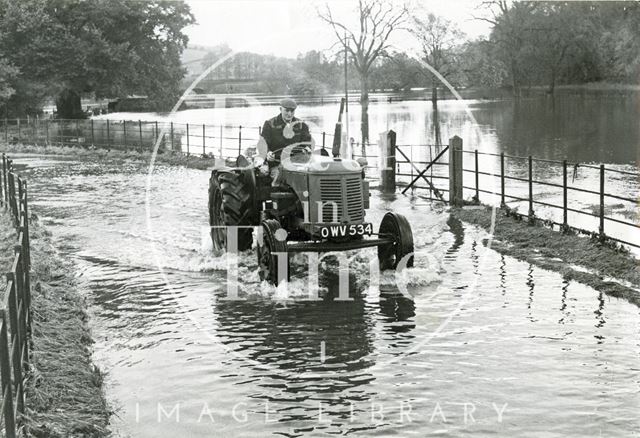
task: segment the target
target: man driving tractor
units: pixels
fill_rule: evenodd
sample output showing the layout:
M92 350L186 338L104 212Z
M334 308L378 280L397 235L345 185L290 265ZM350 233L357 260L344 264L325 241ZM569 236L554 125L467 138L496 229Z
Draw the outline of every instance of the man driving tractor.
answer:
M292 99L286 98L280 101L280 114L270 119L265 121L261 131L261 136L257 146L258 156L262 157L268 163L271 174L275 182L278 173L277 168L280 162L282 152L285 147L293 145L298 145L307 146L313 148L313 140L310 134L308 125L293 115L298 104Z

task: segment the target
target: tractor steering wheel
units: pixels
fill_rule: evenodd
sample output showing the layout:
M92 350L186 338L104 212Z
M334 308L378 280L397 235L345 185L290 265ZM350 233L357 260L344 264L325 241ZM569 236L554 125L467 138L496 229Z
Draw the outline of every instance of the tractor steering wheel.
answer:
M281 151L289 157L291 161L296 162L307 162L312 153L311 145L304 143L297 143L295 144L289 145L272 151L268 151L267 154L266 161L275 162L281 163L281 159L275 158L275 153ZM270 160L269 157L271 154L272 158ZM304 158L301 161L300 158Z

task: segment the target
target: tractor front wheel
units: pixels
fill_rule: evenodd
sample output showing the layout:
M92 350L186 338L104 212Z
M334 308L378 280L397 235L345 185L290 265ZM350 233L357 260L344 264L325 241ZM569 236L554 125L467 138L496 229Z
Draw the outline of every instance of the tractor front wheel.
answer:
M413 237L411 228L407 220L404 216L394 212L387 212L383 218L379 230L379 234L393 238L393 243L382 245L378 247L378 257L381 270L396 269L401 262L403 262L403 267L413 267L414 261L414 257L413 253L414 249Z
M283 230L277 220L269 219L262 222L262 242L258 241L257 252L259 275L261 280L265 280L272 284L277 285L282 281L289 279L289 269L286 239L282 239L283 236L279 235Z

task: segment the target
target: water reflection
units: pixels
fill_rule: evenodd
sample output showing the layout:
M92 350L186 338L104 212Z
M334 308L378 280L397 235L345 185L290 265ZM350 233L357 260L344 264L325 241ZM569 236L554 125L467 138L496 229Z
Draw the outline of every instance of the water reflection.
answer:
M476 120L482 125L495 129L499 150L509 154L521 156L533 155L542 158L583 162L601 162L627 164L634 163L637 158L637 148L640 138L640 128L637 122L640 115L637 103L637 92L626 95L587 94L581 95L562 95L555 98L529 98L511 101L478 102L473 104Z
M379 303L381 312L386 318L385 322L389 330L396 333L407 333L416 327L413 319L415 315L415 303L413 299L406 297L398 291L381 291Z
M569 281L565 278L564 279L563 277L561 290L562 290L560 311L563 315L558 322L560 324L564 324L566 319L568 315L567 308L567 293L569 285Z
M287 301L284 305L275 301L253 300L228 301L218 296L214 310L219 338L232 350L256 362L297 373L326 370L329 366L333 371L343 369L352 371L364 368L372 364L368 357L373 350L371 333L374 322L366 307L362 291L358 289L355 275L349 275L349 286L351 301L339 301L338 277L333 275L324 275L320 283L328 289L319 301Z

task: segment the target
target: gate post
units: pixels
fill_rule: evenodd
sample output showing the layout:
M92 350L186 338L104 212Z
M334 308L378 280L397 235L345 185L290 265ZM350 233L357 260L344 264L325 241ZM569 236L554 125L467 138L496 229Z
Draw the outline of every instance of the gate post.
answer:
M599 239L601 242L605 240L604 222L605 212L605 194L604 190L605 186L605 168L604 164L600 164L600 180L599 203L599 227L598 231L599 235Z
M396 148L396 133L392 130L387 131L389 132L381 133L379 139L380 155L382 159L381 180L383 193L394 193L396 188L396 156L395 152Z
M461 138L457 136L455 136L449 140L449 200L451 205L462 206L463 202L463 157L462 150L463 142Z

